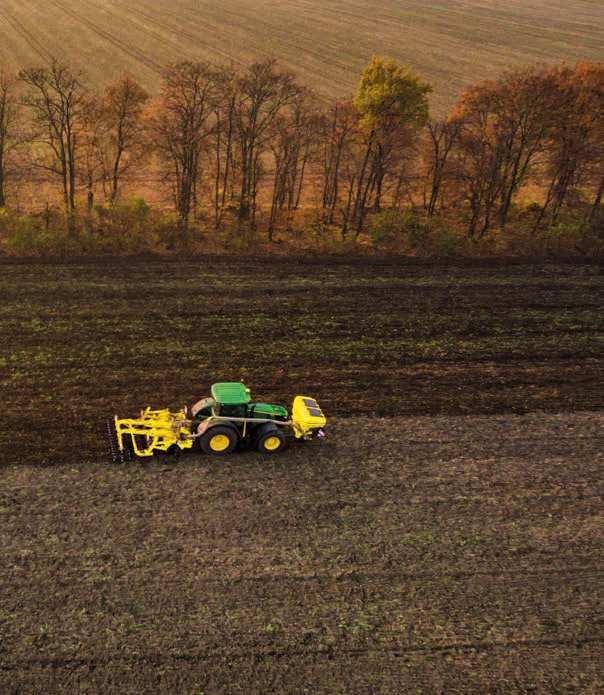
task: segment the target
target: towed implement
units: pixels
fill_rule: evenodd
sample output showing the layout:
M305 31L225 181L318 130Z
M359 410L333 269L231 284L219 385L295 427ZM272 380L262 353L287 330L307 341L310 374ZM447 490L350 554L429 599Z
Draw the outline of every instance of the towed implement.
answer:
M117 464L153 456L157 453L179 454L184 450L197 448L206 453L220 456L229 454L234 451L253 448L265 454L274 454L284 449L290 442L324 438L326 419L316 400L307 396L296 396L290 414L284 406L252 401L250 391L244 384L237 382L223 382L212 385L211 396L202 398L178 411L145 409L137 418L120 418L116 415L107 425L112 460Z

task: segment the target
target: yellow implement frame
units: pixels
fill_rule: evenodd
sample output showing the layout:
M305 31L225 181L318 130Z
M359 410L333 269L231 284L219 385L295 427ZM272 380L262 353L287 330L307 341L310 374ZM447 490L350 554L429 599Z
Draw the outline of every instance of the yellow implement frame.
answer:
M184 411L172 412L168 409L160 410L152 410L148 408L141 412L140 418L126 419L114 418L115 433L119 450L123 455L131 441L131 450L136 456L143 457L153 456L154 451L167 451L175 446L182 450L193 448L193 438L191 434L191 424ZM125 437L129 438L126 442Z

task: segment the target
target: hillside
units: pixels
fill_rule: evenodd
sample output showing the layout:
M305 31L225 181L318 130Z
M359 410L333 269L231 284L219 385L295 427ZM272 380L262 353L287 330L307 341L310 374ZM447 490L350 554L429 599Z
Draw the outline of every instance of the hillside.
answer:
M499 73L512 65L544 61L600 59L604 48L604 5L590 0L442 0L428 4L421 0L336 0L328 2L317 0L76 0L3 0L0 10L0 61L18 68L59 56L85 70L93 82L104 82L126 69L153 91L164 64L184 57L238 63L269 54L276 56L325 96L346 95L354 88L359 72L374 53L387 54L410 64L429 79L435 87L433 105L438 111L449 106L466 83Z

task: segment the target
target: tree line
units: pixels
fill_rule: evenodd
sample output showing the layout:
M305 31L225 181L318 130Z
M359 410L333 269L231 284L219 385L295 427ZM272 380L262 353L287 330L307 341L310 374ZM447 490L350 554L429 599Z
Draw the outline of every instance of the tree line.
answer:
M320 229L338 228L342 238L358 238L373 217L387 211L415 210L427 223L448 215L469 239L482 239L495 229L505 233L526 189L538 191L528 209L532 233L559 223L561 216L573 212L582 230L600 230L602 226L602 197L604 189L604 65L600 63L525 67L467 87L448 116L433 119L429 111L430 85L404 65L376 56L364 71L353 97L327 105L273 59L258 61L239 71L206 63L185 61L166 67L158 96L152 97L132 76L124 75L97 93L86 86L86 78L59 61L13 74L0 68L0 208L10 208L14 186L41 181L55 182L60 193L69 235L78 236L78 218L92 215L99 200L108 207L117 203L141 172L152 171L172 202L180 244L189 244L202 216L205 227L262 228L271 241L279 229L291 228L300 209L313 211L313 224Z

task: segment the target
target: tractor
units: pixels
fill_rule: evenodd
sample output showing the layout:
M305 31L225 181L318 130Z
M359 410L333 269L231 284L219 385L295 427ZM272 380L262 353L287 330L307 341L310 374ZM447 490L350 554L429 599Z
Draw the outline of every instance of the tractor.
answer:
M295 396L290 416L284 406L252 401L250 389L240 382L221 382L211 386L211 395L197 400L178 411L144 409L137 418L120 418L116 416L107 423L112 461L116 464L151 457L158 453L179 454L183 451L197 448L207 454L218 456L228 455L236 450L255 449L264 454L272 455L281 451L292 442L323 438L326 419L316 400L307 396Z

